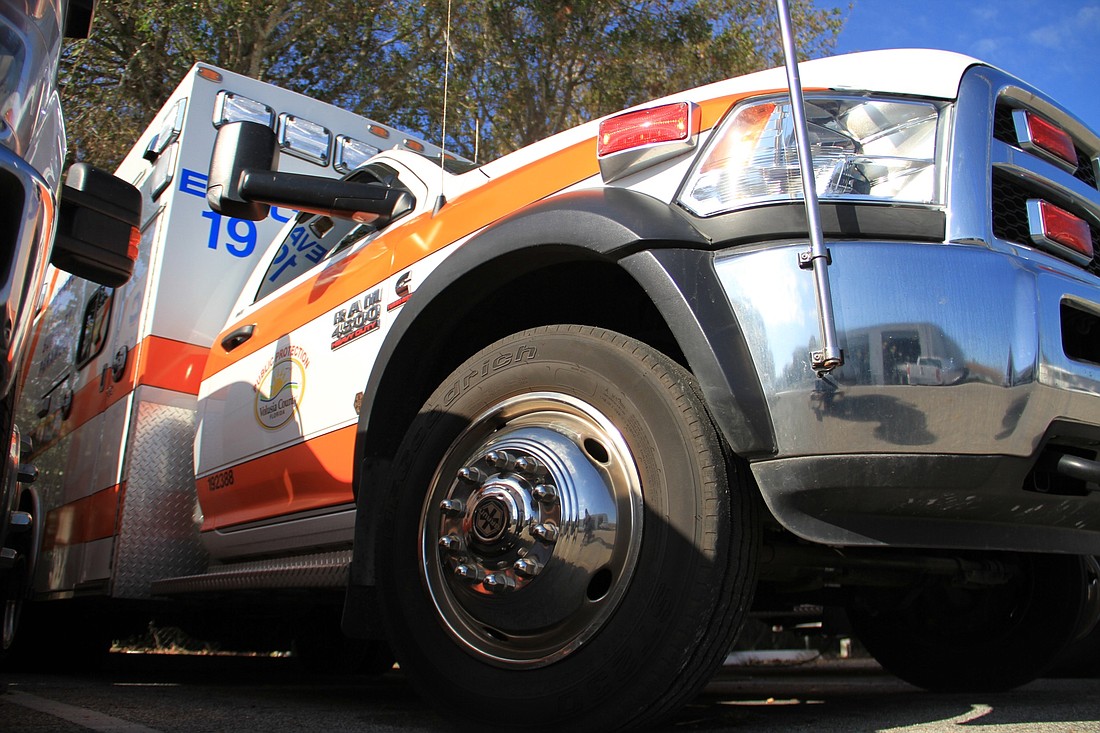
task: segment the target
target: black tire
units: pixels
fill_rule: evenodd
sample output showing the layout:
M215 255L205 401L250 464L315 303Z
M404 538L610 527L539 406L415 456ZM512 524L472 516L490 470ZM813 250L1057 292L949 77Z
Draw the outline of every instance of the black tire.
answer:
M523 727L605 731L638 727L675 711L708 681L736 635L754 589L758 536L756 516L743 471L731 469L691 376L664 355L620 334L580 326L552 326L515 334L484 349L452 373L425 404L395 457L385 523L378 549L380 587L391 644L398 661L424 695L448 717L481 729Z
M1020 554L1000 557L1006 566L1018 569L1009 582L984 588L958 587L944 581L917 589L861 594L847 609L855 634L870 653L887 671L912 684L935 692L1001 692L1035 680L1052 665L1078 630L1086 595L1086 574L1081 559L1073 556Z
M20 556L12 567L0 577L0 600L3 604L2 613L0 620L0 661L4 660L15 641L24 607L26 603L28 591L28 563L25 556Z
M55 608L59 604L66 607L77 602L68 600L56 602L30 602L25 606L18 633L3 660L4 669L52 673L85 673L98 671L106 661L112 644L112 637L107 625L98 615L79 608Z
M16 642L25 608L29 605L40 547L43 523L37 504L30 493L26 492L19 497L19 509L32 517L31 526L8 536L6 544L17 553L17 558L12 567L0 575L0 600L3 604L3 611L0 620L0 664L5 664Z

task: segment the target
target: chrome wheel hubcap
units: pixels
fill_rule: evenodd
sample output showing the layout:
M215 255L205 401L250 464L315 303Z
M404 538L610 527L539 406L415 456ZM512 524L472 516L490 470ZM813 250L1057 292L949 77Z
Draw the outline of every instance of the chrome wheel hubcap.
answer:
M621 600L635 566L641 538L642 498L639 478L628 446L616 427L594 407L569 395L539 392L502 401L477 417L453 444L437 470L421 518L421 577L446 630L469 654L497 666L539 667L574 652L596 634Z

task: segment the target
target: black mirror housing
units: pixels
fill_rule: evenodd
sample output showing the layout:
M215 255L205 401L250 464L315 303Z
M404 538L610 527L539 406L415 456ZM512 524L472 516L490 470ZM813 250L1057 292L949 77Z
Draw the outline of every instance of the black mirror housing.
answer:
M271 207L265 203L246 200L241 190L244 174L249 171L270 171L276 166L278 150L275 132L263 124L247 121L226 123L219 129L211 159L207 189L207 202L214 211L227 216L256 221L266 218Z
M75 163L69 170L59 203L58 223L50 263L77 276L110 287L117 287L127 282L132 275L138 252L137 248L142 206L142 196L136 187L112 174L84 163Z

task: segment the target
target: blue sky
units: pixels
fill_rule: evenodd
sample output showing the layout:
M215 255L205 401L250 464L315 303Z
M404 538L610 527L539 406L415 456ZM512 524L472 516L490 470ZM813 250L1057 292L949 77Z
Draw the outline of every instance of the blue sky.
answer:
M1100 0L864 0L853 0L850 12L848 0L816 0L819 7L840 7L848 20L838 39L837 53L896 47L922 47L946 49L971 55L1022 78L1062 103L1095 131L1100 130Z

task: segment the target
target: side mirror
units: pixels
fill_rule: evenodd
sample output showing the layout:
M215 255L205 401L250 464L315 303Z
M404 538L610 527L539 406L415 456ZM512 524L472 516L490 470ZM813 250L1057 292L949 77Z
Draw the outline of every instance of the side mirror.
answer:
M246 200L242 192L243 181L246 174L256 171L268 172L276 167L278 158L277 139L273 129L259 123L247 121L227 123L219 129L211 159L207 189L207 202L215 212L232 217L257 221L267 218L270 207L264 203Z
M84 163L77 163L70 167L60 198L57 229L51 257L52 264L79 277L110 287L117 287L129 281L137 258L142 204L142 196L136 187L112 174Z
M258 123L244 121L225 124L219 129L211 161L207 189L207 202L215 212L242 219L259 220L265 218L271 205L334 217L382 225L413 208L416 199L407 191L390 187L378 182L366 183L272 170L277 160L277 143L274 133L267 127Z

